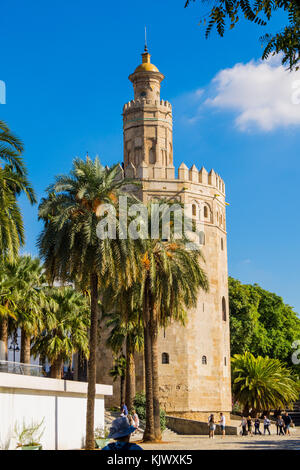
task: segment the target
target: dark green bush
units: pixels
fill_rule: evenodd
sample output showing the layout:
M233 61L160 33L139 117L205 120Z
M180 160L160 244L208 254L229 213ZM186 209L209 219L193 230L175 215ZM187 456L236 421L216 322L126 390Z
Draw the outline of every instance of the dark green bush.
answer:
M136 394L134 401L134 406L138 415L140 420L145 421L146 417L146 397L144 392L141 392ZM166 422L165 411L161 409L160 410L160 420L161 428L162 432L166 427Z

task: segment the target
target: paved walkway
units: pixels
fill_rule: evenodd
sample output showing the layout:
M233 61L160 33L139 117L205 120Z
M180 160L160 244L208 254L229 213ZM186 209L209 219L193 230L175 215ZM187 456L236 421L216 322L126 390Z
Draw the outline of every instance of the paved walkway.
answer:
M146 450L241 450L245 449L249 450L253 449L254 450L275 449L280 450L300 450L300 428L291 428L291 436L264 435L260 436L227 436L224 438L217 436L213 439L203 436L174 435L169 440L166 435L164 442L160 444L139 444Z

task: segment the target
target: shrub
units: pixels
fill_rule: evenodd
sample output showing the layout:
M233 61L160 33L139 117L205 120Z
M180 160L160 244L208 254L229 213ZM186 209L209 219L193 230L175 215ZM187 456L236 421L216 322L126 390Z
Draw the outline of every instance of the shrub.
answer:
M137 393L134 399L134 406L140 420L145 421L146 417L146 397L144 392L139 392L141 393ZM165 411L161 409L160 410L160 419L161 429L162 431L166 429L166 420Z
M40 440L46 428L41 429L44 423L45 418L39 423L32 421L31 425L26 425L25 420L21 425L15 424L14 434L17 440L17 447L28 446L34 446L40 444Z

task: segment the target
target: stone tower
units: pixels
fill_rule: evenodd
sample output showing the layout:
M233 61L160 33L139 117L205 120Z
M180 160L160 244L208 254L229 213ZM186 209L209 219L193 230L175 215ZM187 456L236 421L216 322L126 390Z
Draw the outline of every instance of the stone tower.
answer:
M172 109L171 104L160 99L160 85L164 77L153 64L150 63L150 55L145 46L145 51L142 55L142 62L129 77L134 89L134 99L126 104L123 111L124 133L124 164L128 172L141 178L162 179L174 179L173 153L172 134Z
M209 173L202 167L200 172L194 164L190 169L183 163L179 166L177 178L173 164L172 126L172 108L170 103L160 99L160 86L164 77L150 61L150 55L146 47L142 57L142 62L129 77L134 89L134 99L123 106L124 158L125 176L140 179L141 185L137 194L143 202L164 197L180 200L188 206L190 216L202 234L199 240L206 261L203 265L208 277L210 288L208 294L200 291L197 307L189 311L186 327L174 322L159 334L159 352L160 356L159 375L159 382L161 404L170 415L206 420L209 413L222 411L228 415L232 407L231 397L229 324L228 301L225 185L222 179L212 169ZM99 356L98 379L109 380L108 370L109 354L106 349ZM137 391L144 390L144 371L142 357L136 357L136 383ZM116 389L115 404L119 402L119 391Z

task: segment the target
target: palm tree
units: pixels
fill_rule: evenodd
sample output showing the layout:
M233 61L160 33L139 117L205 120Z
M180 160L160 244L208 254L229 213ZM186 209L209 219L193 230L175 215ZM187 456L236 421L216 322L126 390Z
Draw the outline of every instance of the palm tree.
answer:
M106 322L106 327L110 330L110 334L107 340L107 344L112 350L116 354L120 353L126 347L126 363L125 386L125 402L129 410L133 407L135 394L135 363L134 356L135 352L143 352L143 327L141 319L141 311L139 307L138 299L136 288L130 289L122 289L112 297L109 290L106 291L106 296L111 296L111 303L115 308L114 313L104 315L109 319Z
M143 351L144 342L142 321L140 317L134 316L132 318L127 320L126 327L126 366L125 389L125 401L130 411L133 408L136 389L135 386L136 377L135 370L135 353L139 353Z
M88 156L86 161L75 159L70 175L57 177L55 183L48 188L48 197L41 202L39 209L39 216L44 222L44 229L39 238L38 244L41 256L44 260L47 274L51 281L55 279L68 280L76 280L82 287L90 289L91 301L90 350L88 369L88 390L86 436L86 449L94 449L94 411L96 376L96 361L99 287L100 281L103 285L111 278L116 285L126 282L130 285L134 281L136 274L133 268L136 257L133 244L130 240L106 239L102 240L98 238L96 229L100 219L98 210L103 203L115 204L122 189L129 181L122 178L120 165L115 165L110 168L104 168L96 157L94 163Z
M35 203L36 199L34 191L27 178L27 171L21 156L24 150L22 142L12 133L4 122L0 120L0 217L0 256L5 256L12 260L18 255L19 249L24 243L24 229L22 217L17 201L17 197L22 193L26 195L31 204Z
M8 360L8 348L7 350L8 342L8 327L9 319L16 320L15 305L15 298L13 292L11 280L8 276L7 271L7 261L2 261L0 264L0 347L2 344L3 350L0 350L1 354L4 360Z
M35 357L39 355L49 360L51 367L50 376L57 379L61 378L61 370L64 363L69 361L71 364L73 354L80 350L88 357L88 328L89 324L88 305L87 299L80 293L75 290L71 287L60 287L45 290L46 302L43 311L43 320L44 328L42 334L38 335L33 341L32 351Z
M158 371L158 353L157 342L159 326L165 326L171 319L183 322L186 315L185 309L196 306L198 289L208 290L208 280L199 262L204 260L201 252L195 245L193 250L189 249L190 240L184 237L180 240L174 240L170 232L170 239L166 241L150 238L143 240L142 247L142 257L141 262L142 266L141 291L143 306L144 338L145 352L144 356L145 362L146 397L146 426L144 434L144 441L161 440L159 394ZM169 210L167 205L160 215L162 225L164 222L164 212ZM151 213L151 203L148 207L149 216Z
M300 389L299 385L293 377L292 372L287 368L277 359L273 359L259 356L256 358L249 352L242 354L237 354L231 359L232 373L232 388L234 399L240 403L244 408L243 415L248 416L251 410L251 416L256 416L257 413L265 411L266 412L272 409L282 409L298 399Z
M12 293L14 297L16 318L15 325L21 328L21 347L20 362L30 364L30 351L31 337L36 335L41 331L43 326L42 319L42 308L45 300L44 293L41 287L44 281L44 277L42 273L43 269L38 258L33 258L29 255L19 256L14 262L7 263L7 274L11 283Z
M110 374L113 379L114 383L117 379L120 379L120 407L124 401L124 385L126 370L126 359L123 353L118 357L116 356L114 360L114 365L112 369L110 370Z
M24 227L21 212L17 202L17 198L20 194L24 193L32 205L36 200L34 191L27 178L27 171L21 156L24 150L23 145L19 138L14 135L3 121L0 121L0 256L2 261L6 258L12 261L16 258L19 252L19 248L24 244L25 239L24 232ZM7 356L7 346L8 328L7 315L0 316L0 335L6 346L6 358Z

